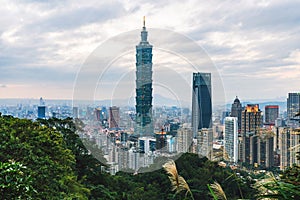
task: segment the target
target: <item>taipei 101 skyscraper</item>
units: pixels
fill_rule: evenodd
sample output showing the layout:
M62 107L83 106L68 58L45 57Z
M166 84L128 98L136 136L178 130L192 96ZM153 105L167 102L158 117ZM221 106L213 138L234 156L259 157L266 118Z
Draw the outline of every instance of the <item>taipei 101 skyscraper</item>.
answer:
M143 24L143 28L141 32L141 39L140 43L136 47L136 119L135 134L138 136L154 136L154 129L152 117L152 75L152 47L147 40L147 36L148 34L146 30L145 23L145 18L144 16Z

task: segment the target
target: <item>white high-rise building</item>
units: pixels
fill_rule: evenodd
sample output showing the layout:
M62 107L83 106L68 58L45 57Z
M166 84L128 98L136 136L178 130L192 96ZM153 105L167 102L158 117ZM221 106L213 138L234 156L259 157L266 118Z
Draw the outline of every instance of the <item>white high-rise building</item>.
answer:
M191 128L189 127L182 127L177 130L177 152L182 153L190 152L189 151L189 149L192 144L193 140L193 133Z
M224 133L225 139L224 154L224 158L230 161L231 162L237 162L238 160L238 126L237 117L226 117L225 120L225 129Z
M208 158L210 160L212 160L213 154L213 133L212 128L204 128L200 130L199 129L197 136L197 152L199 156L204 156Z

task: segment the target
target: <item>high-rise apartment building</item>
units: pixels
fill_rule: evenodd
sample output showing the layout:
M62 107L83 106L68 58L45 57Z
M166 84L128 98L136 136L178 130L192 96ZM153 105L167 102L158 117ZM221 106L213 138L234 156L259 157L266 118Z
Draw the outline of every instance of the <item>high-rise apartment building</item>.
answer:
M113 107L109 107L109 128L118 128L120 123L120 108L115 106L111 106ZM99 118L100 120L100 116L101 112L100 110Z
M265 114L264 112L265 118L265 124L268 125L275 125L275 122L276 120L279 116L279 106L277 105L268 105L266 106L265 107Z
M279 130L279 141L280 161L280 169L283 170L288 167L290 167L294 164L300 165L300 161L296 159L296 154L300 149L300 131L299 129L295 129L291 127L280 127Z
M238 162L238 121L237 117L226 117L225 120L225 129L224 136L225 140L224 151L224 158L230 161L231 162Z
M197 152L199 156L204 156L211 160L213 156L213 133L212 128L202 128L202 129L198 131L197 136Z
M211 82L211 74L209 73L201 73L197 72L199 73L193 73L192 94L192 122L193 136L196 137L199 131L204 128L209 130L212 126L212 103Z
M240 134L241 128L241 117L243 108L241 103L240 102L240 101L236 95L236 98L233 103L231 108L231 112L230 116L233 117L237 117L238 127L238 131Z
M257 163L259 167L264 168L270 168L274 166L274 135L270 133L268 134L266 134L262 133L262 134L258 136L257 141Z
M299 128L297 129L293 129L292 133L291 131L290 149L288 150L292 151L290 153L291 157L290 155L290 165L291 167L294 163L295 164L299 166L300 164L300 160L298 158L297 160L296 153L299 152L300 152L300 130Z
M189 127L182 127L177 130L177 152L182 153L190 152L188 151L190 150L193 140L193 136L192 129Z
M135 134L143 136L154 136L154 131L152 115L152 56L152 47L147 40L147 36L148 34L146 30L145 23L145 17L144 19L143 28L141 34L141 39L140 43L136 47L136 121Z
M289 166L290 160L290 142L292 129L289 127L280 127L279 130L279 140L280 158L280 169L283 170L287 167Z

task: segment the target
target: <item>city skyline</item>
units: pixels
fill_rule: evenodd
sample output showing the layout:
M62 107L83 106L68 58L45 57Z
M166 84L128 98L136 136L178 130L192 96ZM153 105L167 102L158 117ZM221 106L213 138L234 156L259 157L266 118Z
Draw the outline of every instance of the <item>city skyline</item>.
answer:
M147 3L144 8L139 6L140 2L135 3L115 2L110 3L106 2L101 3L89 1L84 6L78 3L64 2L40 2L4 1L1 10L3 17L1 21L1 45L4 51L1 52L0 98L38 98L42 96L46 99L72 99L73 86L76 78L76 74L85 60L96 47L111 37L140 27L141 17L146 14L148 27L166 29L185 35L193 40L204 49L214 63L222 79L226 96L226 102L231 102L236 95L245 100L258 98L262 99L287 98L287 94L298 90L300 51L298 46L300 15L297 9L299 2L293 1L286 2L276 1L248 1L241 3L233 2L219 3L215 1L199 5L195 0L185 3L179 2ZM173 66L179 73L185 71L185 62L178 62L175 57L165 53L160 56L154 48L154 63L158 63L154 68L160 65ZM121 68L132 67L132 62L122 64ZM156 90L154 84L154 92L163 95L162 91ZM169 58L162 61L162 56ZM110 99L104 95L102 99ZM249 90L256 91L249 94Z

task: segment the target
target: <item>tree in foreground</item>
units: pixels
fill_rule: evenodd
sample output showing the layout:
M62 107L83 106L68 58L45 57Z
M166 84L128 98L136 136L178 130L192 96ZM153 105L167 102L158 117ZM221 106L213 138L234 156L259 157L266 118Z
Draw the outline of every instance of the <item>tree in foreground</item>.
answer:
M32 179L30 176L26 175L27 168L20 163L12 161L8 161L10 162L0 162L0 193L3 199L31 199L34 195L36 192L33 187L33 184Z
M90 191L77 181L77 178L74 172L75 158L70 149L68 149L61 133L57 132L55 129L40 125L40 123L24 119L19 119L8 116L0 116L0 145L1 149L0 154L0 161L6 163L12 160L22 165L27 167L27 171L21 171L24 173L24 177L30 177L31 180L30 185L36 192L30 194L32 199L59 199L70 198L85 199L89 192ZM25 196L20 198L22 199L28 198ZM12 193L17 192L15 189ZM1 170L2 173L6 171Z

